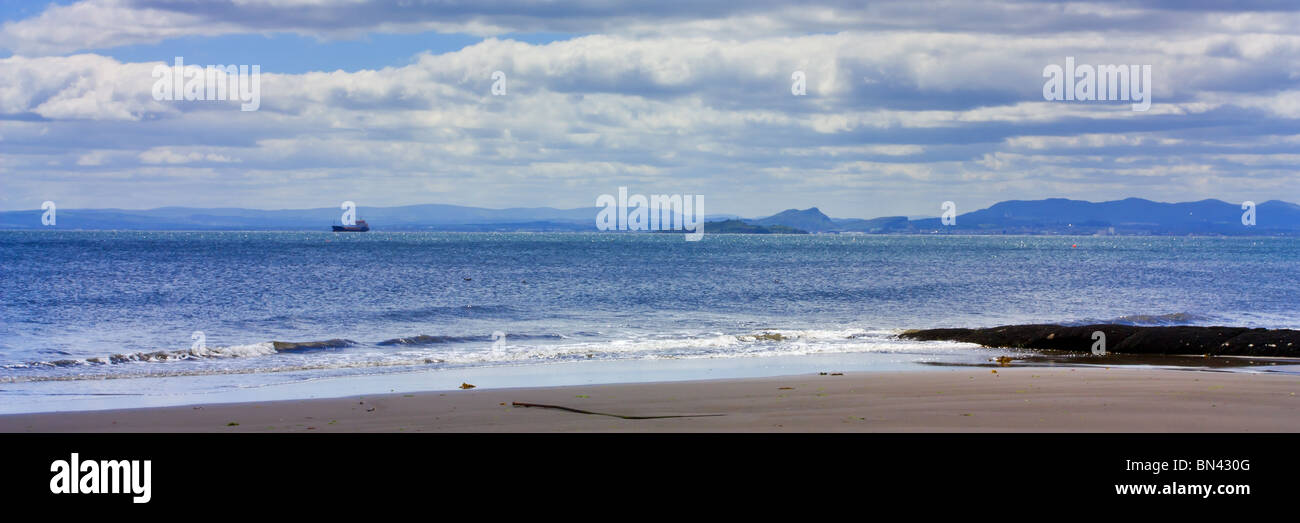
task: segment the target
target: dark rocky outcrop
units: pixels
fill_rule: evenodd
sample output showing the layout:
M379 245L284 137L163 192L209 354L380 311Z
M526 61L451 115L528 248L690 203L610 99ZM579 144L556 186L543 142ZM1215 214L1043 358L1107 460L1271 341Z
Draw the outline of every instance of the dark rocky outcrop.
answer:
M1136 326L1105 324L1070 326L1035 324L1006 326L978 329L952 328L904 331L899 337L918 340L944 340L974 343L988 347L1022 348L1082 352L1090 352L1094 343L1093 334L1097 330L1105 333L1107 352L1135 354L1178 354L1300 357L1300 330L1207 326Z

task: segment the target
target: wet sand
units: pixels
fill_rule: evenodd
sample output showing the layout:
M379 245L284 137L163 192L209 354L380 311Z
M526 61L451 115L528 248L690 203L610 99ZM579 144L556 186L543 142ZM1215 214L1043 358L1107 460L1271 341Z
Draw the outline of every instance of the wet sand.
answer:
M533 388L481 389L363 396L359 397L99 411L0 415L0 432L697 432L998 432L1299 432L1300 424L1300 375L1109 368L1040 368L1026 367L794 376L751 379ZM645 419L632 419L547 408L514 406L515 403L544 404Z

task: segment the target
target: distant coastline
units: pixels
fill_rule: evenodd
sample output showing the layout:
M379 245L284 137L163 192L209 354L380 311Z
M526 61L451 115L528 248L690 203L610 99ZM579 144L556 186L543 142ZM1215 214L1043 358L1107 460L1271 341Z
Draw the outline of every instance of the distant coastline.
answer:
M987 208L952 216L950 220L896 216L869 218L831 218L817 208L791 209L763 218L744 218L731 215L706 215L705 234L891 234L1201 236L1300 236L1300 205L1276 200L1263 202L1243 213L1244 205L1215 200L1166 204L1137 198L1103 202L1056 199L1003 201ZM290 210L212 209L169 207L145 210L99 209L59 209L57 225L43 225L41 210L0 212L0 230L282 231L327 231L340 220L336 208ZM596 232L597 208L558 209L549 207L493 209L437 204L396 207L368 207L364 210L374 232Z

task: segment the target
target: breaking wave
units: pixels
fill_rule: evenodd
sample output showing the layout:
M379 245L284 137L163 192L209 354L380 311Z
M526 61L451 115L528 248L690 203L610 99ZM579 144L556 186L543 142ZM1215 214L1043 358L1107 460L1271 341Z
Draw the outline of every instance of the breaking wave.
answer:
M928 342L898 339L898 330L849 328L813 330L764 329L738 334L720 332L643 334L625 333L611 337L579 332L572 337L556 334L508 335L502 343L493 344L493 336L449 336L419 335L363 344L344 339L301 342L270 342L196 349L119 354L100 358L55 360L4 366L11 370L70 367L79 367L70 373L56 372L0 376L0 382L124 378L211 374L230 374L314 370L441 366L487 366L609 359L684 359L752 357L871 352L875 353L924 355L976 348L973 344L949 342ZM183 362L212 362L201 366L171 365L114 368L113 364Z
M198 347L180 350L140 352L82 359L65 359L5 365L4 368L64 367L86 365L105 365L144 362L152 363L208 359L245 358L271 355L283 352L293 352L348 347L356 345L354 341L341 339L304 342L290 342L274 341L240 345L209 347Z

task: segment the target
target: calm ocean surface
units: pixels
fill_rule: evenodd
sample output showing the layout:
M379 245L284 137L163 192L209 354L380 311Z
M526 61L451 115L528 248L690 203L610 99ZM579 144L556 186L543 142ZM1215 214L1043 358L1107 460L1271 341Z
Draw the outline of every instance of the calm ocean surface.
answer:
M854 370L918 368L935 363L976 363L1000 352L953 343L900 341L893 337L900 329L1038 322L1120 322L1142 324L1216 324L1300 328L1300 240L1280 238L847 236L708 235L698 243L667 234L245 233L0 231L0 396L25 405L4 410L39 410L42 401L61 396L187 394L352 376L490 368L577 369L609 360L634 361L647 368L680 360L756 362L800 356L853 355Z

